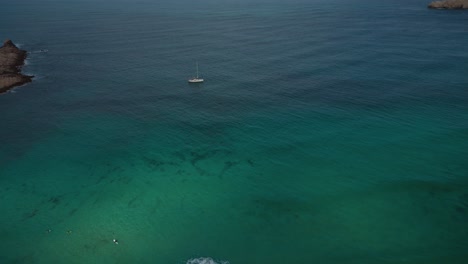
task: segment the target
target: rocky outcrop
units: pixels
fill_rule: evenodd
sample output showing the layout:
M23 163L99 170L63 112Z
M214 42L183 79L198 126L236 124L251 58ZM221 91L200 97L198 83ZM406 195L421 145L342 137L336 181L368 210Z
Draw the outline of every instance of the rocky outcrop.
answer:
M16 47L11 40L6 40L3 45L0 49L0 93L5 92L12 88L32 81L33 76L29 76L21 74L21 67L24 63L27 56L27 52Z
M443 1L437 1L433 2L428 5L429 8L442 9L468 9L468 0L447 0Z

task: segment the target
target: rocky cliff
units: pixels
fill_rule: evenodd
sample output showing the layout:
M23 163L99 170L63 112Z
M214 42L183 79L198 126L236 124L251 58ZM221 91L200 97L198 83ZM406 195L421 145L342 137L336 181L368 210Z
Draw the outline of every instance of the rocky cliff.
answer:
M21 67L24 63L27 56L27 52L16 47L11 40L6 40L3 45L0 49L0 93L5 92L12 88L32 81L33 76L29 76L21 74Z
M443 1L437 1L433 2L428 5L429 8L442 9L468 9L468 0L447 0Z

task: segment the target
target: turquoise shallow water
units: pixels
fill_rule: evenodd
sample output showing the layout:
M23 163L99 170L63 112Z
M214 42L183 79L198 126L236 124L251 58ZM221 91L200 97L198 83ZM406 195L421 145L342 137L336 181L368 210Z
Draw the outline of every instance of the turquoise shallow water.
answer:
M134 1L51 1L15 1L0 10L0 37L12 40L31 52L24 71L37 76L32 83L0 96L0 236L2 240L0 263L297 263L466 263L468 242L468 117L468 28L468 12L427 10L425 1L276 1L170 2ZM195 60L199 62L204 85L188 85L185 80L194 73Z

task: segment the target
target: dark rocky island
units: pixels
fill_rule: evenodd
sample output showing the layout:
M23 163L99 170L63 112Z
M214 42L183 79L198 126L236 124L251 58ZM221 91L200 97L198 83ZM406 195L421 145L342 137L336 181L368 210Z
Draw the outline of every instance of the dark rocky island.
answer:
M3 45L0 49L0 93L5 92L12 88L32 81L33 76L29 76L21 74L21 66L24 65L24 62L27 56L27 52L16 47L11 40L6 40Z
M447 0L443 1L435 1L429 4L428 6L429 8L440 9L468 9L468 0Z

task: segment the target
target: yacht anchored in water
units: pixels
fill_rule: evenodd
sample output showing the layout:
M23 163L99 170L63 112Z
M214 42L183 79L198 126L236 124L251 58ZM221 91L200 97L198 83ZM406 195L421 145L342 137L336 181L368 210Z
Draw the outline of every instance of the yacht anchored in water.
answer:
M205 80L203 78L199 78L198 65L198 61L196 64L196 77L194 77L188 80L189 83L201 83Z

